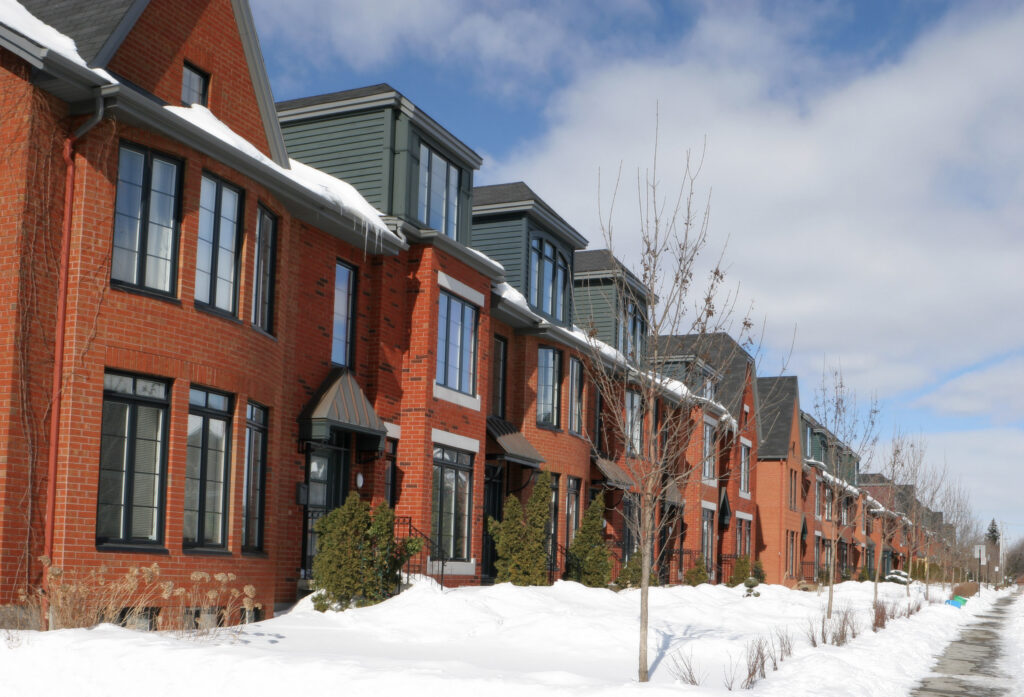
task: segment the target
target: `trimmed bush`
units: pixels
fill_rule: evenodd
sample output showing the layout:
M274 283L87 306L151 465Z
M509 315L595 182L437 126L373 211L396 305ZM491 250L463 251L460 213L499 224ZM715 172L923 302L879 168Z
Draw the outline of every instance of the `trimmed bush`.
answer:
M610 553L603 534L604 505L603 496L599 495L590 503L585 512L580 526L568 548L565 579L579 582L590 587L607 587L610 581L612 566Z
M708 582L709 578L703 557L697 559L696 564L685 572L684 577L684 582L686 585L695 586Z
M737 558L734 563L733 570L727 585L731 587L735 587L744 583L752 575L749 557L744 555Z
M766 574L763 567L761 560L757 560L752 564L751 575L760 583L766 583Z
M314 608L322 612L328 609L344 610L352 606L363 606L377 603L392 595L398 587L400 569L410 557L421 549L422 541L418 539L396 540L394 536L394 512L383 502L371 513L369 504L361 500L357 493L352 492L343 505L319 519L314 526L318 536L316 554L313 561Z
M551 473L544 471L538 477L524 511L517 498L512 494L506 499L504 507L504 521L488 518L488 529L494 540L496 552L496 581L523 586L548 584L548 559L546 546L547 530L550 515Z
M621 588L639 588L641 584L642 572L642 556L639 549L630 556L626 564L620 569L620 573L616 580L616 584ZM658 580L653 568L652 569L649 580L649 586L658 586Z

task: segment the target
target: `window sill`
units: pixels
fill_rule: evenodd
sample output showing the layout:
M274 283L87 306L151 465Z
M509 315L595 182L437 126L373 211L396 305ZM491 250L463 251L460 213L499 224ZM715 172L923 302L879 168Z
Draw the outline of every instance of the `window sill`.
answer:
M476 569L476 562L474 558L468 561L448 561L444 563L442 568L442 562L428 559L428 574L441 574L443 569L444 575L475 575Z
M749 491L747 492L740 491L739 493L738 491L738 496L743 499L750 500L752 495Z
M183 547L182 553L187 555L208 556L233 556L232 551L226 549L220 548L192 547Z
M278 338L273 334L269 332L265 329L255 324L251 324L252 329L258 334L263 336L272 341L277 342Z
M715 478L708 478L702 477L702 484L706 486L712 486L718 488L718 480Z
M96 543L96 549L100 552L141 554L164 555L169 555L169 551L164 547L157 544L151 546L143 544L117 543L111 543Z
M537 428L548 431L556 433L563 433L562 429L556 425L546 424L538 422L536 424Z
M194 301L194 306L196 310L206 314L226 320L235 324L242 325L243 321L233 314L217 307L203 303L199 301Z
M242 556L250 558L261 558L265 559L269 558L269 554L266 551L253 549L254 550L248 550L242 549Z
M480 411L481 405L481 401L479 395L469 395L441 385L435 381L433 385L433 394L434 398L450 402L468 409Z
M180 306L182 304L180 299L172 295L159 291L148 289L144 287L131 285L117 280L111 279L110 284L111 289L158 300Z

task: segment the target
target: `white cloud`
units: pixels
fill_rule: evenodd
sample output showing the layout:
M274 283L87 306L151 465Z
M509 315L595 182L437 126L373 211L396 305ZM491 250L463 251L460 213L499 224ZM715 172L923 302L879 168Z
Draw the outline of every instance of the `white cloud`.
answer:
M799 328L791 369L801 375L819 375L822 357L841 358L849 380L862 392L877 390L882 398L928 385L951 371L1024 346L1017 299L1024 295L1024 276L1017 267L1024 254L1024 236L1019 234L1024 212L1024 135L1018 118L1024 111L1024 41L1024 10L983 15L976 6L973 15L953 15L911 46L900 59L852 76L793 93L795 66L809 61L809 72L819 73L818 61L795 41L780 41L763 18L716 15L714 7L668 58L640 59L585 73L549 101L547 133L505 161L484 167L481 181L524 180L598 246L597 173L601 168L606 184L621 162L626 175L616 221L622 256L630 258L628 204L635 200L635 172L651 162L656 107L660 112L660 165L665 184L687 148L709 141L701 183L713 188L711 228L717 240L729 239L730 276L768 319L767 341L775 347L788 347L794 324ZM781 36L800 35L791 26Z
M994 424L1009 424L1024 421L1024 392L1019 388L1024 382L1024 357L1017 356L958 375L935 390L917 400L916 405L930 409L945 415L974 417L980 416L989 418Z

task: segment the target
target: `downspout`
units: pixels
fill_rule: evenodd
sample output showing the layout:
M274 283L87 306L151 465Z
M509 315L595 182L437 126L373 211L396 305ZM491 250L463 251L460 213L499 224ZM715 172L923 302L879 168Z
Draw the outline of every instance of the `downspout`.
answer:
M55 334L53 378L52 382L46 501L44 531L44 555L52 565L56 488L57 463L64 361L64 346L72 218L75 173L74 156L74 144L103 119L105 106L101 88L95 91L95 109L93 115L64 139L63 154L65 165L65 194L61 244ZM48 623L48 599L45 591L42 598L43 620ZM48 573L44 570L42 581L44 592L48 587Z

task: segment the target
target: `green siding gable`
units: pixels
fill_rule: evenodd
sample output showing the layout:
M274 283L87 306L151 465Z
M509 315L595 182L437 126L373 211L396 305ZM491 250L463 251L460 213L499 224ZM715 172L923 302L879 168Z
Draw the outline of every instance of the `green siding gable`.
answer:
M595 329L600 340L612 346L616 346L616 287L614 283L597 280L575 280L574 285L573 322L586 332Z
M525 295L527 295L525 259L527 246L525 221L521 216L515 217L493 218L482 221L473 221L470 246L485 254L505 266L505 277L507 282Z
M324 171L349 183L357 189L370 204L387 213L390 206L387 200L386 160L390 154L390 138L384 109L374 111L337 115L319 119L284 123L281 127L289 156L306 164Z

